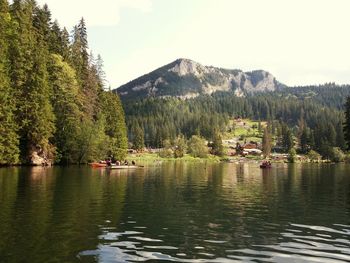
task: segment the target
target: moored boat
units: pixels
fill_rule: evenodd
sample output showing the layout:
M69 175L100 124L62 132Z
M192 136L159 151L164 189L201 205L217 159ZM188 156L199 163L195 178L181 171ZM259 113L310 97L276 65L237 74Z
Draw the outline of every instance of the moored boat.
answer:
M260 168L264 169L267 168L271 168L271 166L272 166L270 161L264 161L260 164Z
M133 169L142 168L145 166L129 165L117 165L113 164L109 166L106 166L107 169Z
M90 163L91 167L96 168L105 167L108 165L104 162L92 162L94 163Z

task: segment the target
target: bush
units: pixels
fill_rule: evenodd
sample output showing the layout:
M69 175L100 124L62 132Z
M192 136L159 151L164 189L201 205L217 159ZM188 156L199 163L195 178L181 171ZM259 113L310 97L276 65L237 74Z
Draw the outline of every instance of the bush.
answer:
M346 163L350 163L350 153L346 153L348 154L345 154L345 156L344 160Z
M163 158L170 158L174 157L174 151L172 150L172 146L170 140L164 140L163 143L163 149L159 152L159 156Z
M296 156L297 158L296 151L293 147L292 150L291 148L289 152L288 161L291 163L295 163L296 161Z
M179 158L183 157L186 153L187 149L186 140L183 135L181 135L177 137L174 143L174 156L175 158Z
M168 148L166 148L162 149L159 153L159 156L163 158L172 158L174 155L174 151L173 153L172 149Z
M208 148L204 139L199 136L193 135L195 136L192 136L188 143L188 150L190 155L194 157L206 158L208 154Z
M307 156L310 160L312 162L319 162L321 159L321 155L315 151L314 150L310 150L308 154L307 155Z
M333 162L340 162L344 161L345 157L345 155L342 150L338 147L332 147L331 150L330 155L329 153L330 159Z

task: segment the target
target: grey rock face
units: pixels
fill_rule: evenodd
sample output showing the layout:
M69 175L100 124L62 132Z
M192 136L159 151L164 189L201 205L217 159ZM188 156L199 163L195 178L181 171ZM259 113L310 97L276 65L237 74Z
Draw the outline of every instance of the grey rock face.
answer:
M240 70L232 70L219 68L211 66L204 66L194 61L187 59L179 59L173 62L134 80L122 86L115 90L121 97L129 99L151 97L167 97L172 96L185 99L195 97L201 94L211 94L220 91L233 92L238 96L244 96L250 93L273 91L283 88L285 86L278 82L273 75L266 71L260 70L249 72L244 72Z

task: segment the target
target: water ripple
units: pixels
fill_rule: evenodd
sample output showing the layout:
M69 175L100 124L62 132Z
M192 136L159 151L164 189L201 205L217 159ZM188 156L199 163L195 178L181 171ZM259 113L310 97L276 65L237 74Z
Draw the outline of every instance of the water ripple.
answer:
M204 246L198 245L190 247L176 246L170 244L158 245L148 245L155 242L169 243L167 239L162 240L141 235L146 235L145 233L133 231L113 232L106 231L106 228L102 228L104 232L99 239L105 243L99 245L97 250L89 251L85 251L79 254L79 257L90 256L96 257L100 263L109 262L137 262L150 260L155 261L190 262L188 263L207 262L288 262L304 262L337 263L350 261L350 251L349 230L350 226L346 225L332 225L335 227L314 226L291 223L285 226L284 231L280 233L279 243L270 244L254 244L248 247L238 249L228 241L211 239L206 240L202 240ZM229 249L224 249L224 255L222 255L223 245ZM204 245L206 242L209 246Z

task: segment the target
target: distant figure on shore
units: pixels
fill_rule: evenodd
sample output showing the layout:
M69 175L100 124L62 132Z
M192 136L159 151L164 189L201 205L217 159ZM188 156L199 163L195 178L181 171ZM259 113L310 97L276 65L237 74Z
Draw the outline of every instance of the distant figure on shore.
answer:
M122 165L121 164L121 163L118 159L116 162L117 167L118 166Z
M124 162L124 165L129 165L128 161L126 159Z
M132 164L132 165L136 165L136 163L133 159Z

